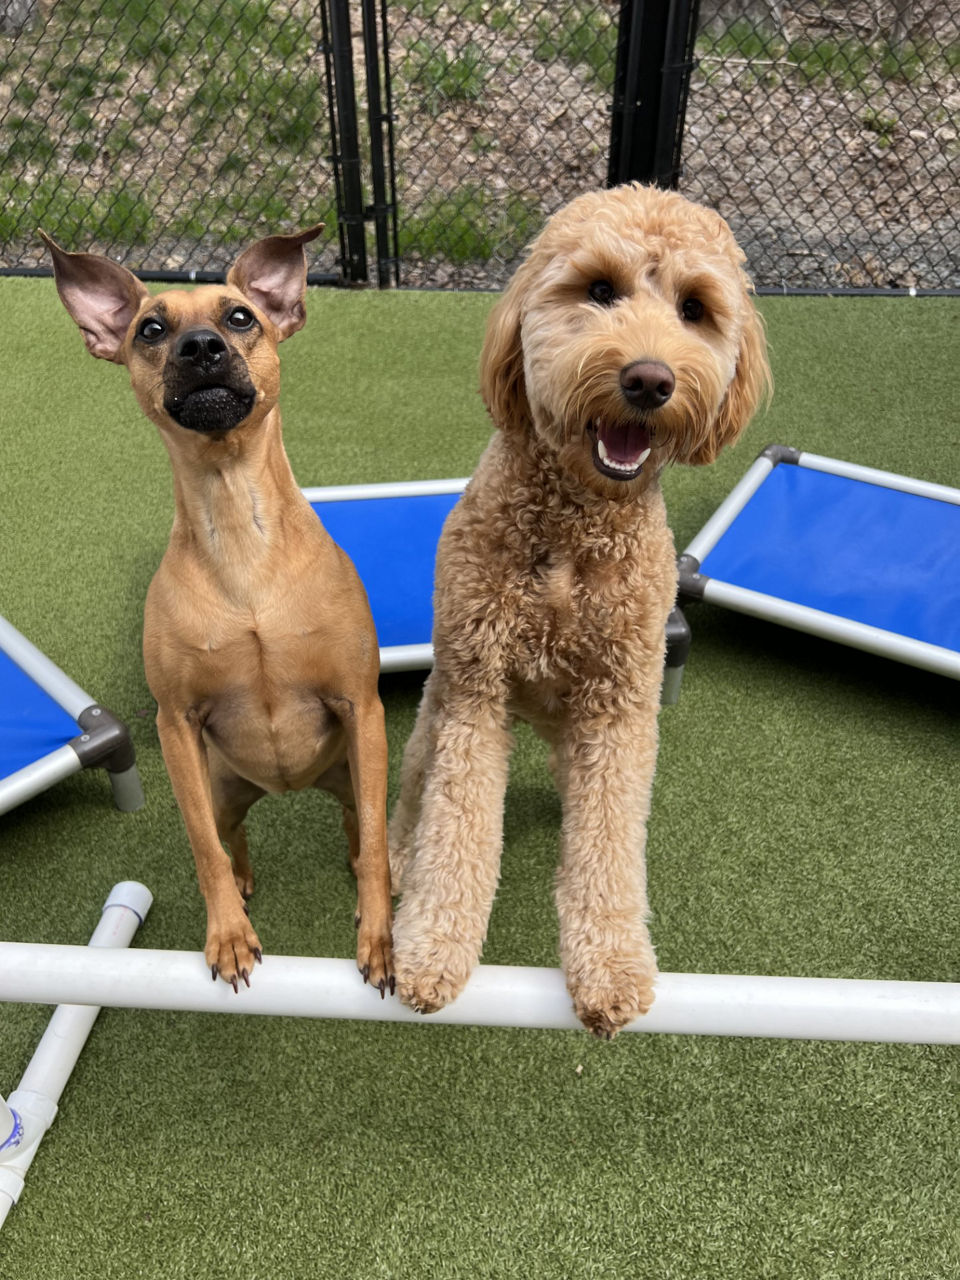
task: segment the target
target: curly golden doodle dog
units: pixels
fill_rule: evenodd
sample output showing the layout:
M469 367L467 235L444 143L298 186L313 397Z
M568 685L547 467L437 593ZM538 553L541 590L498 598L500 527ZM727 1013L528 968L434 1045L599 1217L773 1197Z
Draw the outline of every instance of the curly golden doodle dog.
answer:
M403 762L401 794L389 828L394 888L403 892L393 931L398 990L406 1003L427 1014L460 993L480 955L498 878L511 721L528 720L552 745L552 767L563 800L562 855L556 885L562 963L577 1014L590 1031L608 1038L651 1006L657 969L647 926L644 845L657 746L657 720L667 618L676 594L675 554L659 481L667 463L708 463L741 432L770 385L765 343L736 241L720 216L675 194L634 185L582 196L553 216L490 316L481 359L481 391L497 430L443 532L437 553L433 667Z
M144 624L144 660L148 683L158 704L157 724L164 758L190 841L207 910L206 959L213 973L238 988L261 959L261 946L244 908L254 886L243 822L249 807L264 794L316 786L333 793L341 803L357 887L357 967L382 993L392 984L391 907L386 838L387 747L378 688L379 652L366 595L352 563L327 534L294 480L281 438L278 344L305 324L306 261L303 247L323 230L320 225L294 235L267 237L244 250L230 270L225 284L151 295L132 273L103 256L67 253L44 236L53 257L58 291L93 355L126 365L138 402L159 430L172 462L176 514L168 548L147 593Z

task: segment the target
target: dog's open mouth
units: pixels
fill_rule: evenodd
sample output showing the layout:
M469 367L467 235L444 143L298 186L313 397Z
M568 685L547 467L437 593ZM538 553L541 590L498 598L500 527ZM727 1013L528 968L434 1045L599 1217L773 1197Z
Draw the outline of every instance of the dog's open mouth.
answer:
M632 480L638 476L652 449L652 430L641 421L607 423L598 419L588 424L587 433L592 443L593 461L596 468L601 474L617 480Z
M256 397L254 389L238 389L221 385L204 386L182 394L169 395L165 401L165 409L180 426L203 433L211 433L227 431L242 422L253 409Z

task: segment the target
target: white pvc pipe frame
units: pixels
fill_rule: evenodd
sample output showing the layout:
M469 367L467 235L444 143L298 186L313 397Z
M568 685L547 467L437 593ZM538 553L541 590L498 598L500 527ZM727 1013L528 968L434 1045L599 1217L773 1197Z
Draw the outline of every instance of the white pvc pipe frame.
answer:
M202 953L126 949L152 902L150 891L134 881L115 885L88 947L0 942L0 1001L59 1005L18 1087L0 1107L0 1227L19 1198L26 1175L101 1006L213 1013L249 1014L542 1029L580 1029L559 969L486 965L477 967L462 995L451 1005L425 1019L393 998L384 1000L363 984L352 960L270 956L256 970L251 988L235 993L222 981L212 982ZM661 1033L960 1045L960 984L952 983L683 974L660 974L653 1008L623 1030Z
M732 584L707 576L702 599L730 609L895 660L954 679L960 679L960 655L955 651ZM960 506L960 490L814 454L801 452L795 465ZM683 552L701 564L773 469L776 463L762 453Z
M99 1007L85 1001L58 1005L17 1088L5 1102L0 1096L0 1228L21 1194L25 1177L44 1135L56 1116L60 1097L99 1013ZM91 950L127 948L152 903L150 891L137 882L124 882L115 886L104 906L102 915L87 948L74 948L82 953Z
M427 1018L364 985L353 960L267 955L238 994L224 981L212 981L202 953L138 949L119 952L99 948L0 942L0 1002L63 1003L126 1008L402 1022L423 1026L459 1024L534 1029L580 1029L561 971L551 968L479 965L457 1001ZM960 1044L960 983L894 981L673 973L659 975L653 1009L624 1029L637 1032L939 1044Z

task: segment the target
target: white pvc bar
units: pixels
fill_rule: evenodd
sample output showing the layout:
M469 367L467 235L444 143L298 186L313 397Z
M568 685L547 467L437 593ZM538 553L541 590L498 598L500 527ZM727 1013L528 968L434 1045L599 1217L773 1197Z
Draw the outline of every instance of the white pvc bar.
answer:
M99 1008L86 1000L58 1004L17 1088L5 1102L0 1099L0 1228L21 1194L25 1177L43 1137L57 1113L59 1100L99 1012ZM68 948L83 957L89 954L116 954L116 948L127 948L152 903L150 891L137 882L124 882L115 886L104 905L103 913L87 947Z
M106 1007L401 1022L419 1025L456 1024L518 1028L583 1029L574 1014L562 973L558 969L479 965L461 996L445 1009L426 1017L416 1014L392 996L382 1000L376 990L364 985L352 960L267 955L251 977L251 986L236 993L223 980L213 981L201 953L136 949L122 954L79 947L0 943L0 1001L26 1002L83 1001ZM948 983L684 974L661 974L652 1010L625 1029L658 1033L942 1044L960 1044L960 984Z
M69 714L77 718L82 711L95 704L95 700L66 675L53 661L15 628L7 619L0 617L0 648L38 685Z
M324 501L341 501L372 498L388 498L438 495L463 492L469 480L462 478L392 482L304 488L302 492L310 503Z
M82 768L81 762L76 752L69 745L65 745L0 780L0 815L8 811Z
M810 453L800 452L797 464L812 470L824 472L953 504L960 505L960 489L884 471Z
M849 619L727 583L717 579L707 578L703 591L703 599L739 612L857 648L863 651L898 660L906 664L955 679L960 679L960 653Z
M380 648L380 672L395 672L409 670L421 670L433 666L434 656L432 643L389 646Z
M754 462L683 552L701 563L717 543L776 465L769 457L761 455Z

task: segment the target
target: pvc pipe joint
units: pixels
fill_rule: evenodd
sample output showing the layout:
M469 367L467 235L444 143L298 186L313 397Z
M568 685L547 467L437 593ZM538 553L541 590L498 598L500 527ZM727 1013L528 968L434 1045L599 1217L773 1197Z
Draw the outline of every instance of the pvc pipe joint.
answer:
M0 1097L0 1226L20 1196L26 1175L43 1137L57 1115L59 1099L99 1012L95 1006L60 1003L56 1008L18 1087L5 1101ZM152 905L152 893L138 882L121 882L114 887L104 905L101 918L87 946L100 949L126 948Z

